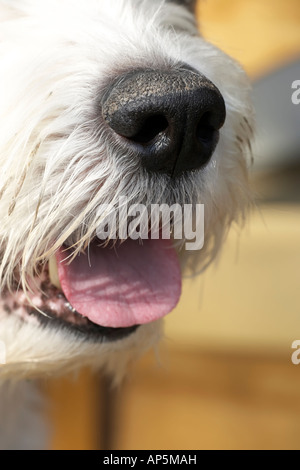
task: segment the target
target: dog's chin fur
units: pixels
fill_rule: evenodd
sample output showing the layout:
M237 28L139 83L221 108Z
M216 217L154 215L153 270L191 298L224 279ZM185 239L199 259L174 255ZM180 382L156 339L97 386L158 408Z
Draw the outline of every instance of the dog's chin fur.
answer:
M132 362L137 360L148 349L155 346L162 337L162 324L161 320L139 327L135 333L122 340L111 343L107 342L99 343L89 341L77 333L67 333L62 329L49 329L36 325L27 324L20 320L10 317L6 317L2 323L6 333L8 347L8 357L12 358L1 370L3 379L38 378L47 375L55 375L72 373L85 366L97 370L101 367L112 379L116 386L122 381Z
M127 197L129 203L203 203L205 207L205 247L197 256L186 254L184 263L200 271L215 257L232 222L243 220L249 206L249 194L247 172L249 149L253 123L248 81L241 67L225 54L199 36L194 16L184 6L159 0L0 0L0 171L0 285L3 290L12 287L16 271L24 290L40 264L47 261L66 241L74 243L78 253L93 239L98 224L97 209L100 204L117 204L120 196ZM120 73L143 68L174 70L179 68L184 63L202 73L217 86L224 97L227 115L216 150L206 167L173 181L168 176L148 174L116 145L111 145L99 116L101 97L107 87ZM94 367L104 366L120 380L129 362L145 350L155 345L162 336L161 321L139 327L136 332L122 340L114 342L94 342L61 328L48 328L0 311L0 338L6 345L6 365L0 368L0 377L31 377L41 374L63 372L87 365Z

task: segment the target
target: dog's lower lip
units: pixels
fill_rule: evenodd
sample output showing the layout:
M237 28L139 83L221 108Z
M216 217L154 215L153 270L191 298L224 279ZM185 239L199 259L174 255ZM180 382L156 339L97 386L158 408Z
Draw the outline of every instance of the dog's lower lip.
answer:
M48 327L57 327L69 330L71 332L84 335L86 339L96 341L105 342L116 341L124 338L135 332L139 325L135 325L127 328L117 328L105 327L94 323L75 310L65 297L63 293L58 290L56 296L62 300L65 306L64 311L59 313L59 314L53 310L43 309L44 315L41 315L36 311L30 313L38 316L40 323ZM52 290L57 289L53 284L52 286Z
M12 291L7 291L1 307L8 313L14 312L24 320L37 322L51 328L65 329L85 335L86 339L105 341L114 341L130 335L141 325L151 323L170 312L178 301L181 290L180 268L175 250L169 241L160 239L154 242L148 241L142 245L129 239L125 248L123 244L118 244L118 257L112 249L108 252L96 244L89 245L88 258L85 252L72 260L72 269L64 264L67 256L74 254L62 247L54 257L50 257L45 264L41 263L37 268L35 277L26 279L26 293L18 283ZM157 278L168 281L172 293L166 298L167 288L162 289L162 282L158 282ZM139 273L143 272L145 260L148 270L141 280Z
M58 316L53 310L49 311L44 311L45 316L34 310L29 313L37 318L40 324L46 327L62 329L78 335L89 341L104 342L111 342L123 339L135 332L140 325L137 325L126 328L111 328L98 325L84 318L84 323L80 322L83 318L75 309L70 308L70 313L73 317L73 321L69 321L68 319L62 316ZM79 321L79 323L74 322L74 319Z
M139 325L135 325L125 328L118 328L106 327L94 323L76 311L70 304L61 290L50 281L48 263L42 269L37 276L33 279L27 296L18 283L16 283L14 289L3 291L0 306L0 310L9 315L13 313L17 315L24 322L34 322L48 329L62 330L74 334L85 341L100 342L111 342L123 339L135 332Z
M104 342L116 341L124 338L135 332L139 325L134 325L127 328L116 328L106 327L94 323L74 309L60 289L51 283L48 273L46 269L46 280L42 283L43 299L45 303L50 299L56 299L61 307L63 306L59 312L46 307L42 309L44 315L41 315L37 310L28 312L31 315L38 316L39 322L48 327L62 328L83 336L88 340Z

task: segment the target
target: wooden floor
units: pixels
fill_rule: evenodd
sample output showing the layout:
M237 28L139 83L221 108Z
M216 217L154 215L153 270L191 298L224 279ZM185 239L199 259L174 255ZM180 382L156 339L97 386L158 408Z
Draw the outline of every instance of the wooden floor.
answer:
M52 449L117 449L122 450L153 449L157 450L214 449L300 449L300 370L289 361L283 358L221 354L201 351L169 350L163 354L166 361L164 366L159 366L151 355L144 358L128 380L117 392L111 392L110 400L103 402L103 387L100 380L93 378L86 373L81 376L81 380L75 384L67 381L57 384L51 383L50 394L54 400L52 414L56 427L52 442ZM107 421L107 404L109 408L109 425Z
M116 429L114 447L118 449L291 449L300 449L300 404L299 400L300 380L300 371L286 361L273 358L251 357L226 354L222 355L195 351L176 351L169 352L169 367L156 370L144 363L139 369L133 381L120 394L118 403L119 409L116 415Z

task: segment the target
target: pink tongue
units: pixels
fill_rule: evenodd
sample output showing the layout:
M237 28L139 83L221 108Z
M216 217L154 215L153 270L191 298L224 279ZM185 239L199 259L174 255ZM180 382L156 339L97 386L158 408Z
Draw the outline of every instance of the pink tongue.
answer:
M70 253L62 248L57 254L58 273L62 289L69 302L79 313L98 325L115 328L131 326L151 322L166 315L177 305L181 292L181 278L180 269L176 253L169 240L143 240L143 244L129 239L117 248L102 248L95 243L91 244L87 253L78 255L70 264L65 260Z

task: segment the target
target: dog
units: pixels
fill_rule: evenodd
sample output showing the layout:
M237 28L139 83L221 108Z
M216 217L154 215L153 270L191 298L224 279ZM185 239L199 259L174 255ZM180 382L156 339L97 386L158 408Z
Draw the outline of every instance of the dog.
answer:
M181 274L185 266L200 272L215 258L232 223L243 221L251 204L248 176L253 122L250 85L247 76L239 64L201 37L195 15L195 1L155 0L0 0L0 288L0 343L5 357L0 368L1 391L0 410L1 417L0 448L38 448L43 446L44 434L33 409L39 407L39 400L28 379L70 372L84 366L103 368L119 382L125 374L129 364L163 337L163 317L172 311L180 298ZM201 250L186 250L184 235L180 243L162 238L143 240L120 234L128 225L120 198L132 205L148 208L153 205L178 206L203 204L205 209L204 245ZM104 242L97 234L107 207L109 214L119 206L115 238L110 231ZM174 231L174 219L170 216L170 232ZM150 230L148 218L143 226ZM30 427L30 433L21 431Z

